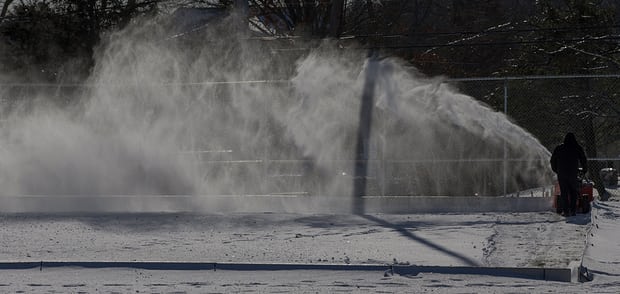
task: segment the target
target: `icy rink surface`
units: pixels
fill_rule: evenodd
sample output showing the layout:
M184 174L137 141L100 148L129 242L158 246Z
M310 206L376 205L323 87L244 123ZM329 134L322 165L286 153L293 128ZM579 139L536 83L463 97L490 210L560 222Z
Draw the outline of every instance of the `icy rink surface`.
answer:
M1 215L0 220L0 260L5 261L179 261L206 262L349 264L401 264L453 266L472 265L510 267L567 267L569 262L581 260L593 276L593 282L569 283L483 275L420 273L416 275L395 275L373 271L327 271L305 270L277 271L187 270L151 270L124 268L93 269L72 267L14 270L0 270L0 293L75 293L79 292L94 293L331 293L544 293L620 293L620 235L620 203L617 196L606 202L596 202L592 213L566 219L551 212L515 213L383 215L249 214L213 215L177 214L42 215L24 214Z
M4 215L0 219L0 261L160 261L267 263L406 264L438 266L567 267L570 261L581 259L589 215L579 215L573 223L551 212L507 213L412 215L331 215L263 214L204 215L186 214L116 214L92 216L48 215Z

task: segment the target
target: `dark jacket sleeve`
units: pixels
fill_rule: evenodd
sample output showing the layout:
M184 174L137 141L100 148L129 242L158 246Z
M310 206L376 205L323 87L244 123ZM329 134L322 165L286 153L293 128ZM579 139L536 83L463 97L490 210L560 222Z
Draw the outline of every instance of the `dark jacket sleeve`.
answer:
M553 172L557 173L557 147L556 147L553 152L550 160L551 168L552 168Z

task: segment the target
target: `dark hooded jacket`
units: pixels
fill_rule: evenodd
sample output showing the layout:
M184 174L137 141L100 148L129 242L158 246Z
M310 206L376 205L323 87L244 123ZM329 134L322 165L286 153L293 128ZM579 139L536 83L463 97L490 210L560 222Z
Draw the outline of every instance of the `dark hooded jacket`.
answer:
M576 179L578 174L578 169L580 165L584 173L587 171L587 162L585 154L582 147L578 143L573 133L568 133L564 139L564 143L556 147L553 152L550 161L552 169L558 176L559 179Z

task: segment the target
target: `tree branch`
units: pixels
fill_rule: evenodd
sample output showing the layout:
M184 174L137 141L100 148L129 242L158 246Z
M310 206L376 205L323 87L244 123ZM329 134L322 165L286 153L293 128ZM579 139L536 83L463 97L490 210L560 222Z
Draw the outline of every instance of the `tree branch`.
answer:
M620 115L607 115L598 113L593 111L587 110L586 111L582 111L575 114L578 116L592 115L596 117L607 118L620 118Z
M6 14L8 11L9 6L12 4L13 0L7 0L3 2L2 10L0 12L0 22L2 22L2 21L6 15Z
M594 57L609 61L617 66L620 66L620 62L610 57L604 56L596 53L590 52L577 48L573 46L563 44L564 47L562 48L570 49L577 52Z

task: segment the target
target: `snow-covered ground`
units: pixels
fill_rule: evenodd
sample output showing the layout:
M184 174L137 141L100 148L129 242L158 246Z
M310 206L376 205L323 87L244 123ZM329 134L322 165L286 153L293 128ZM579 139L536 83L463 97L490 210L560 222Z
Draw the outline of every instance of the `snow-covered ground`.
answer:
M163 261L244 264L250 264L375 265L387 264L449 267L477 267L566 268L582 260L594 280L583 284L519 278L498 274L483 275L459 271L422 272L411 274L402 274L372 270L284 270L191 270L123 268L40 267L24 269L0 269L0 293L98 292L113 293L145 292L232 293L236 292L265 293L335 293L383 292L388 293L438 292L443 293L516 293L561 292L568 293L620 293L620 218L620 193L614 189L615 196L609 202L596 202L592 213L566 219L550 212L445 214L370 214L365 216L325 214L287 214L265 213L208 215L176 213L75 215L47 214L5 214L0 217L0 262L79 261L87 262L108 261Z

